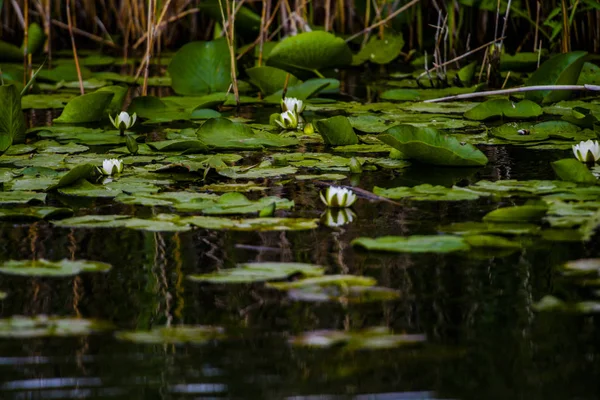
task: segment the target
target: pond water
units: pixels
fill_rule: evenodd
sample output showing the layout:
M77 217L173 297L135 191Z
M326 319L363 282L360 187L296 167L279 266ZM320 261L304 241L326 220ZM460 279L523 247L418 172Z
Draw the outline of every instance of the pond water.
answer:
M497 207L524 204L524 198L484 198L466 201L387 201L359 194L352 223L333 228L320 224L317 228L297 231L238 231L196 228L179 232L149 231L145 229L64 227L49 221L1 221L0 259L92 260L111 264L112 270L65 277L34 277L0 274L0 289L9 295L0 302L0 318L45 315L98 320L113 324L112 328L91 333L62 336L59 328L44 337L22 333L0 337L0 399L88 398L93 399L362 399L598 399L599 348L597 318L589 315L535 312L533 305L548 293L578 297L556 268L573 259L599 257L598 241L556 241L537 236L516 251L484 250L438 254L368 252L349 243L359 237L432 235L451 223L477 221ZM378 286L397 290L399 297L384 302L304 301L259 283L215 285L188 280L188 275L209 273L249 262L297 262L325 266L325 275L350 274L376 278ZM556 179L549 162L571 156L570 150L538 150L510 145L482 146L490 164L480 168L425 167L416 163L401 169L380 169L350 176L336 182L372 191L375 186L386 188L432 184L468 186L479 181ZM247 194L251 200L269 195L294 200L294 208L276 210L275 217L319 218L325 209L318 196L324 185L320 179L297 180L286 176L252 179L267 189ZM382 326L397 334L424 335L425 342L382 348L354 348L341 342L333 346L311 347L294 345L293 340L308 332L325 331L358 332ZM143 218L178 212L169 207L118 203L109 198L77 197L51 191L45 205L71 208L75 215L125 215ZM146 343L124 340L120 333L179 325L213 327L214 331L194 343ZM233 181L211 173L203 183L201 172L192 178L166 185L166 191L202 192L204 184ZM238 164L252 166L282 149L263 152L220 151L244 157ZM37 110L28 112L33 126L42 126L59 112ZM329 151L318 143L299 146L301 152ZM106 152L117 146L99 146L91 151ZM274 108L257 115L264 121ZM299 173L315 173L314 169L300 168Z

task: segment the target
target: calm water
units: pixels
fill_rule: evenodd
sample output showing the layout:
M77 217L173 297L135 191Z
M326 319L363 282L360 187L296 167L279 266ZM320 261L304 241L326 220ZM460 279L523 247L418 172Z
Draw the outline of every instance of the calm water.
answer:
M563 286L554 267L570 259L599 256L597 240L584 244L543 242L509 255L393 255L369 253L352 249L348 242L359 236L433 234L438 226L453 222L478 220L499 203L487 200L452 203L405 202L400 206L361 199L354 207L358 220L340 229L321 228L312 231L252 233L199 230L178 234L161 234L119 229L75 230L54 228L46 222L31 224L0 223L0 260L32 258L101 260L114 266L107 274L83 274L74 278L37 279L0 275L0 289L10 293L0 304L0 317L41 314L101 319L113 322L120 329L146 329L168 325L191 324L223 326L228 338L201 345L137 345L116 340L112 333L66 338L0 340L0 399L108 398L117 399L380 399L598 399L599 348L598 321L593 317L533 313L532 304L546 294L560 292ZM351 305L295 302L261 285L211 286L186 280L189 273L204 273L251 261L293 261L327 265L327 273L345 273L372 276L383 286L400 290L401 298L392 302ZM554 179L549 163L557 154L517 148L484 148L491 161L489 167L473 170L412 167L398 171L365 172L354 184L371 191L374 185L389 187L421 183L464 184L482 179ZM399 333L425 333L428 340L423 346L390 350L350 351L344 348L314 349L292 347L287 340L296 333L321 329L352 330L384 325ZM302 217L318 217L324 209L318 200L319 186L307 182L275 186L267 193L295 199L295 210L278 214ZM97 203L77 204L76 215L124 213L143 215L165 210ZM51 204L60 204L65 198L51 197ZM522 200L503 200L508 204Z

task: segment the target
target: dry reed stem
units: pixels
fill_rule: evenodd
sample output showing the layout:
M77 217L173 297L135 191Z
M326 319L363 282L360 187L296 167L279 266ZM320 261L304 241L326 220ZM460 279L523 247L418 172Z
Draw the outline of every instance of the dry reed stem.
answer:
M379 27L383 25L403 12L416 4L422 0L413 0L403 6L389 15L384 19L353 35L346 39L346 42L349 42L358 37L370 31L375 28Z
M72 47L75 64L78 77L79 84L80 90L81 95L85 94L80 66L77 54L77 50L75 40L73 33L73 25L71 11L71 0L66 0L66 8L68 24L69 31Z

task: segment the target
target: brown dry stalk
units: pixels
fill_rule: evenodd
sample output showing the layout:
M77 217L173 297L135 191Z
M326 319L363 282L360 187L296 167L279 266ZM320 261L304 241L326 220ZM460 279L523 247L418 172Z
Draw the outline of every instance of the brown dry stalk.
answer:
M83 83L82 75L78 58L77 54L77 50L75 40L73 33L73 27L71 11L71 0L66 0L66 8L68 24L69 33L70 35L73 53L79 83L80 91L81 95L85 94Z
M383 25L403 12L416 4L422 0L413 0L401 7L397 10L390 14L384 19L353 35L346 39L346 42L349 42L358 37L373 29Z

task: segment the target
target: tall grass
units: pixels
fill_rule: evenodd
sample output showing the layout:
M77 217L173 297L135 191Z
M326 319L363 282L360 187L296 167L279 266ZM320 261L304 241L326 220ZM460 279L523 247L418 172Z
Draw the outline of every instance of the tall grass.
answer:
M263 51L265 43L307 29L325 29L352 39L351 44L357 48L372 35L384 36L388 28L402 32L407 42L406 53L412 50L433 54L443 46L445 55L436 64L449 60L499 37L499 26L505 37L504 43L506 51L535 51L542 48L557 52L581 49L598 52L600 45L600 6L597 0L528 0L468 1L489 5L478 7L465 6L466 0L229 0L223 1L211 0L4 0L0 17L0 38L19 44L27 35L26 22L36 22L43 26L48 38L44 51L49 55L55 50L74 47L71 35L75 37L78 46L85 48L101 47L126 58L135 55L144 57L138 73L142 73L147 60L161 49L176 49L188 41L212 39L216 33L227 36L232 31L226 27L232 19L236 20L235 38L228 39L239 46L252 43ZM248 29L248 18L239 18L241 14L253 16L257 22L256 27ZM221 3L227 21L222 21L218 11ZM442 44L439 39L440 28L446 30ZM71 4L72 20L69 25L67 8ZM510 2L510 14L505 10Z

